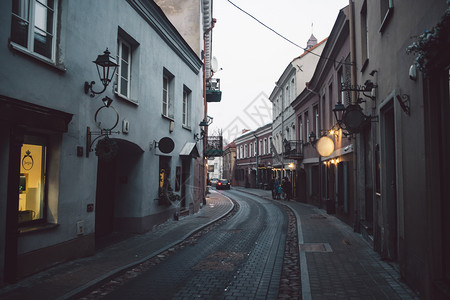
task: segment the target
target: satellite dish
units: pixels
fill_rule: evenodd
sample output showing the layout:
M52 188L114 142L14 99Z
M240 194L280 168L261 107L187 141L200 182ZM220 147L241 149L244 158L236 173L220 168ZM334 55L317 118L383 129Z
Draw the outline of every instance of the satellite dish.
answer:
M211 61L211 69L215 74L218 70L218 61L216 57L214 56Z
M173 140L172 139L168 137L163 137L165 138L161 138L158 144L158 147L160 151L166 154L167 154L173 151L175 145Z

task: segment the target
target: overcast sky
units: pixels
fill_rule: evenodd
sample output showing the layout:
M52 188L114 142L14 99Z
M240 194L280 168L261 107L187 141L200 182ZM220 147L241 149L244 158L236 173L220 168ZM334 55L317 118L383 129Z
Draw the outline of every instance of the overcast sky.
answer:
M271 107L267 103L267 99L275 86L276 82L292 59L302 54L304 51L281 38L235 7L226 0L214 0L213 17L217 19L213 33L213 56L217 57L219 68L223 69L214 75L221 80L222 99L221 103L208 103L208 115L214 118L210 130L222 129L224 138L231 142L245 127L253 130L263 125L271 122ZM230 0L235 4L262 22L301 47L305 47L312 32L319 42L328 37L338 14L339 10L348 5L349 0Z

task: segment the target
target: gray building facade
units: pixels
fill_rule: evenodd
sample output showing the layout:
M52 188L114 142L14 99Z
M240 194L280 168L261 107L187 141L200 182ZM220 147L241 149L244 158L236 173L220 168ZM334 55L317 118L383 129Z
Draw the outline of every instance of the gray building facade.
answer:
M114 231L145 232L183 210L196 211L202 206L204 194L204 163L201 157L202 141L194 139L204 114L202 61L197 52L193 50L154 2L145 0L115 1L76 1L59 0L42 2L33 1L3 1L0 6L0 38L3 42L0 49L3 65L0 75L0 175L0 235L0 283L12 281L66 260L95 253L95 240ZM91 89L99 93L103 88L93 60L107 48L118 65L116 73L104 91L91 97L89 87L85 92L85 82L95 81Z

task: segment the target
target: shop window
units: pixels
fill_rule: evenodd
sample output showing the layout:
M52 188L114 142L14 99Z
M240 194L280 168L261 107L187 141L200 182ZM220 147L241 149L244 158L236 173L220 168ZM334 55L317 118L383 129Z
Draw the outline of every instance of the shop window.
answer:
M46 139L36 136L25 136L24 142L21 148L19 192L19 208L18 206L19 226L34 221L46 222L46 202L45 187L47 151Z
M12 47L29 53L35 54L39 57L45 60L55 61L55 31L57 27L57 20L56 13L57 1L51 0L12 0L12 7L11 32L11 43Z

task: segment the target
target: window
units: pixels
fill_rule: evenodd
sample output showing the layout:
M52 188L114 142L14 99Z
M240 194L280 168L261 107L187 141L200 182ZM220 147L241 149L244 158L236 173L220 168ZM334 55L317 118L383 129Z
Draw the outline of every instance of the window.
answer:
M333 125L332 117L334 113L333 112L334 104L335 104L333 100L333 85L332 82L329 86L328 90L329 108L329 113L328 111L329 118L329 122L328 127L330 127L330 129Z
M46 212L47 206L45 193L46 189L45 187L47 151L47 143L45 138L38 136L32 136L26 135L21 148L20 169L19 194L19 206L18 210L19 225L22 224L37 221L46 221Z
M163 88L162 109L162 115L169 118L173 119L173 114L174 116L173 109L173 80L174 76L170 74L167 70L164 69L163 82Z
M322 116L321 121L321 128L325 128L327 123L325 118L327 117L326 115L326 99L325 94L322 94L321 113ZM332 119L333 117L331 114L329 117L328 115L328 119Z
M260 156L261 155L263 154L262 150L263 152L263 146L262 142L264 141L260 140L259 141L259 152L258 150Z
M267 145L267 138L264 138L263 145L264 143L263 148L263 153L264 155L268 153L267 148L268 150Z
M360 13L360 17L361 39L361 61L362 69L364 69L368 62L369 56L369 51L368 42L369 44L368 35L368 23L367 4L365 0L364 2Z
M118 40L118 48L117 61L119 65L117 69L117 93L122 96L126 98L130 98L131 68L131 48L129 44L122 39L120 37Z
M307 111L304 115L305 120L306 124L306 137L307 139L310 133L310 129L309 124L310 126L309 120L308 113Z
M299 125L299 137L300 141L305 142L304 140L303 127L303 121L301 116L300 115L298 123Z
M317 138L319 138L321 134L320 132L319 125L319 113L318 106L314 106L313 108L314 120L314 127L315 133Z
M184 87L183 92L183 103L182 122L183 126L190 128L190 124L191 104L191 99L190 101L191 95L191 91L186 87Z
M295 79L293 77L290 84L291 84L290 90L291 94L291 98L293 102L294 101L296 97Z
M53 0L13 0L12 7L11 34L11 40L13 47L17 45L28 52L34 53L43 58L55 62L55 52L56 46L55 35L57 19L56 17L57 7L57 1Z
M257 154L257 143L255 140L254 145L254 156L258 155Z
M273 140L272 142L272 137L269 137L268 152L269 154L272 153L272 146Z
M245 145L244 146L244 158L247 158L248 156L248 148L247 144Z
M252 150L253 146L253 143L250 143L249 146L249 157L252 157L253 155L253 148Z
M285 91L285 100L286 106L289 104L291 99L290 100L289 86L289 82L286 86Z
M388 23L392 15L393 11L393 1L391 0L380 0L381 24L379 31L382 32Z
M243 148L244 147L240 146L240 158L243 158Z

